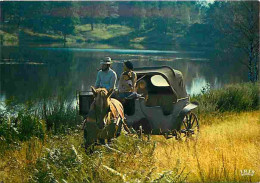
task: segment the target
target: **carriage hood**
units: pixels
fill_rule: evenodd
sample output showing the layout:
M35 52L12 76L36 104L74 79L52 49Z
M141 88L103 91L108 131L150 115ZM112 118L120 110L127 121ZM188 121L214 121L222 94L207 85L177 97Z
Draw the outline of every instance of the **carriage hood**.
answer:
M184 98L188 96L186 90L183 80L183 76L181 72L177 70L172 69L171 67L166 66L162 66L160 67L149 67L135 68L134 70L139 78L145 75L151 76L156 75L160 75L167 81L173 92L176 95L177 99Z

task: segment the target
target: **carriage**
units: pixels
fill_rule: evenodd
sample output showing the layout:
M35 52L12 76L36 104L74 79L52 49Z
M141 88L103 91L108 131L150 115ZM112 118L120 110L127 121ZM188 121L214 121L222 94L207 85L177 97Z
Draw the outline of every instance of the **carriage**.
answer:
M189 137L196 134L199 130L199 122L197 117L192 111L199 106L195 103L191 103L184 84L182 73L167 66L163 66L159 67L150 67L134 68L137 75L137 93L140 95L131 95L125 99L123 104L126 124L128 127L134 129L141 137L142 134L155 135L164 135L166 139L173 137L177 139L184 137ZM79 109L79 113L84 116L88 114L90 106L93 101L93 94L90 92L78 92Z

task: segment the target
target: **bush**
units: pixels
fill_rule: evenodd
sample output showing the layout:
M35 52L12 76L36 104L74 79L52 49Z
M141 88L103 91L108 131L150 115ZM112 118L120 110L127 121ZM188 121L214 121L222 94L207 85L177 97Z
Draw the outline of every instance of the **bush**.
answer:
M12 124L10 120L6 118L2 118L0 125L0 141L5 142L8 144L12 144L13 143L19 139L19 133L17 129L13 123Z
M5 117L1 119L0 130L0 138L2 138L5 142L9 144L17 141L18 140L22 141L27 140L34 136L39 138L39 139L43 140L45 135L45 127L44 122L37 118L29 114L28 111L24 111L26 112L19 112L18 117L14 117L10 118L9 117Z
M76 126L81 124L82 120L81 116L79 116L77 108L73 107L72 102L63 101L59 100L56 100L51 102L43 104L43 118L46 122L47 130L51 130L54 134L61 133L65 133L70 129L71 129L78 127Z
M30 138L34 136L39 138L42 140L44 139L45 133L45 126L44 122L37 117L35 116L33 116L27 111L23 112L21 112L18 114L17 121L18 119L17 127L19 134L19 138L21 141L30 139Z
M75 129L82 121L81 116L78 115L78 110L72 104L63 100L50 100L46 105L46 102L35 102L29 101L23 104L19 104L14 98L10 98L3 103L1 103L0 116L0 139L2 144L10 145L19 141L24 141L28 140L32 137L36 137L43 140L45 136L46 130L45 125L48 130L54 133L67 133L71 129Z
M200 112L204 113L215 112L223 112L230 111L239 112L244 111L255 110L259 109L259 84L247 83L243 83L245 84L238 84L228 85L221 89L212 90L209 86L205 87L202 91L202 94L197 95L192 97L190 101L195 101L199 102L200 106L199 107Z

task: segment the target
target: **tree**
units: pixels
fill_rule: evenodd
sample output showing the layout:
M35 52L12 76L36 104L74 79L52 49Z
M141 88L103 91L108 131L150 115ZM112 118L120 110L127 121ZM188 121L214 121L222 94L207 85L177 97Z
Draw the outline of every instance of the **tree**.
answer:
M79 17L76 10L77 4L76 4L73 2L61 2L57 3L56 1L55 7L53 10L54 14L50 17L49 18L52 24L51 25L51 29L54 31L62 34L64 41L65 42L66 42L66 38L68 34L70 34L74 33L75 27L78 23L79 25Z
M247 60L242 60L241 63L245 65L248 69L248 77L249 81L254 82L258 81L259 65L259 22L259 2L255 1L241 1L237 2L216 2L212 4L207 14L207 18L206 23L212 26L213 29L223 35L223 39L228 47L233 47L237 49L243 50L247 57Z
M117 12L118 10L117 3L113 2L81 2L80 5L81 6L79 11L80 17L85 23L90 23L92 32L94 29L94 25L99 22L103 22L104 20L109 23L112 20L110 19L118 16Z

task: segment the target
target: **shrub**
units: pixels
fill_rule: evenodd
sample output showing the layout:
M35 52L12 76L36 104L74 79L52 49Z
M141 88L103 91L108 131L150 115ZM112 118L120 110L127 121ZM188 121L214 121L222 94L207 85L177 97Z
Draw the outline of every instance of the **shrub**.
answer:
M69 130L74 129L82 122L81 116L78 115L78 110L72 104L72 102L68 102L64 100L60 100L59 98L53 100L49 100L49 102L36 102L28 101L23 104L18 103L14 98L10 98L3 103L1 103L0 118L0 137L2 141L4 140L8 144L19 140L23 141L28 140L34 136L39 138L43 140L46 132L45 125L47 128L47 130L51 131L56 134L57 133L67 133Z
M45 135L45 126L43 121L38 119L38 118L31 115L26 111L24 112L19 112L18 117L11 117L13 118L6 117L2 118L2 120L0 126L0 138L2 138L7 143L12 143L18 140L24 141L29 139L34 136L39 138L39 139L43 140Z
M0 140L6 142L7 144L11 144L15 142L15 141L19 139L19 133L17 129L13 123L11 123L10 119L4 118L1 119L0 128Z
M208 86L202 90L202 94L197 95L192 97L190 101L198 101L200 105L199 108L200 112L204 113L215 112L223 112L230 111L239 112L244 111L255 110L259 109L259 84L248 83L244 83L242 84L238 84L228 85L221 89L217 89L213 90Z
M34 136L35 136L41 139L42 140L44 139L45 131L45 126L44 122L37 117L32 115L27 111L23 112L21 112L19 113L17 118L18 122L17 127L19 134L19 139L23 141L23 140L27 140Z
M42 117L46 122L47 130L51 130L54 134L59 133L65 133L70 129L76 128L78 126L77 125L81 124L82 120L78 113L78 109L73 106L71 102L63 101L59 100L49 101L48 103L44 102L42 111L43 115Z

